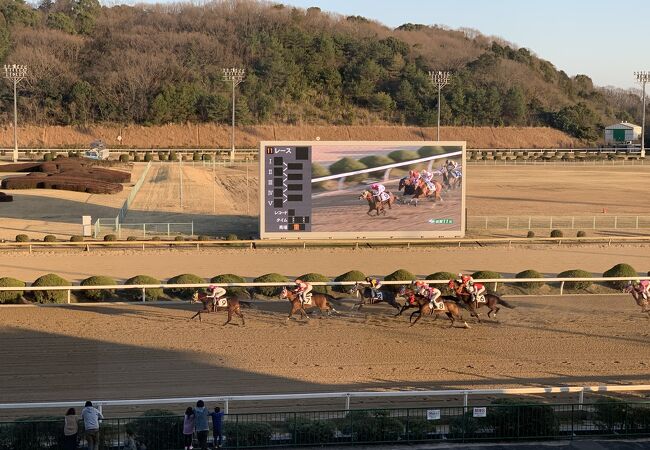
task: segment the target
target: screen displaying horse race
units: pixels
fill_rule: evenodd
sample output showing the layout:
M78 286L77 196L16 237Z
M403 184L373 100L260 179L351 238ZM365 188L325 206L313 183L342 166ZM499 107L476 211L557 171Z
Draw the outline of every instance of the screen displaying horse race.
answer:
M260 233L264 239L378 238L404 238L463 237L465 228L465 142L439 142L423 141L401 142L333 142L320 141L298 142L273 142L260 143L260 170L261 202Z

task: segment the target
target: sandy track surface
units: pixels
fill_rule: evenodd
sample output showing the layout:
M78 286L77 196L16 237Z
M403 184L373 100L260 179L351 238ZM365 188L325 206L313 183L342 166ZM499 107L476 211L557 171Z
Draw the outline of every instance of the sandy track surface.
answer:
M580 297L510 298L516 309L500 311L500 322L472 323L472 329L450 328L448 320L425 318L409 329L406 317L392 318L392 311L375 304L360 313L352 313L346 305L341 305L339 317L319 318L315 313L310 321L285 320L288 304L283 302L257 304L255 309L246 309L246 326L232 325L223 328L224 313L207 316L202 323L187 321L196 305L109 305L57 307L10 307L3 310L0 335L3 345L3 369L0 375L0 397L4 402L85 399L135 398L229 394L331 391L345 389L423 388L438 389L605 383L646 383L650 367L650 324L630 299L615 297Z

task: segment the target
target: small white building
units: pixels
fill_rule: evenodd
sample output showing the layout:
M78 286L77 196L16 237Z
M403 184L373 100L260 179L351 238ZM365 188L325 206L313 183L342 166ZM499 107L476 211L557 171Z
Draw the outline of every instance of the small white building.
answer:
M642 127L640 126L625 122L616 124L605 127L605 143L608 145L627 144L631 144L632 142L640 140L642 129Z

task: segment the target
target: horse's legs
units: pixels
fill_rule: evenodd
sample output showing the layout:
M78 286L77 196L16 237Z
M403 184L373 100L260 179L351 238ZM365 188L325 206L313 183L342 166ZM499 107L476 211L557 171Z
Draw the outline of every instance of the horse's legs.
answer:
M417 318L408 326L410 327L414 326L422 316L422 312L419 310L418 311L414 311L411 315L409 319L409 321L410 323L413 318L413 316L417 314Z
M292 318L293 314L297 312L299 308L296 305L292 304L292 308L291 309L288 318L287 316L287 320L290 320Z
M305 317L306 318L309 320L310 319L306 312L302 306L300 306L301 318Z
M198 316L200 321L201 321L201 311L199 311L195 313L189 320L192 320Z
M223 326L225 326L231 321L232 317L232 310L233 309L229 308L227 310L227 319Z
M242 322L242 325L245 325L245 322L243 314L241 312L240 308L237 308L235 311L235 312L240 318Z
M408 304L406 304L401 306L398 312L394 317L400 316L407 308L408 310Z

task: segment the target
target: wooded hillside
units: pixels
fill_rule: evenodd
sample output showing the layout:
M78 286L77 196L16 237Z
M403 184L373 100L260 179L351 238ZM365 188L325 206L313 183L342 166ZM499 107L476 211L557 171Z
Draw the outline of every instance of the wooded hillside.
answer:
M140 124L145 125L193 122L228 123L230 119L230 86L222 80L222 67L245 67L248 76L238 88L237 114L239 124L332 124L336 125L393 124L432 126L436 121L437 91L429 81L427 70L453 70L451 85L443 89L442 122L454 126L551 126L584 140L598 139L602 126L616 120L640 121L640 100L634 93L596 88L587 75L571 77L528 51L471 30L458 31L407 23L394 30L360 17L346 17L324 13L315 7L307 10L253 1L220 1L200 6L182 5L157 5L101 7L97 0L43 0L36 9L20 0L0 0L0 63L28 64L30 77L20 84L20 120L39 125L86 125L94 123ZM1 84L2 121L11 119L11 88L7 82Z

